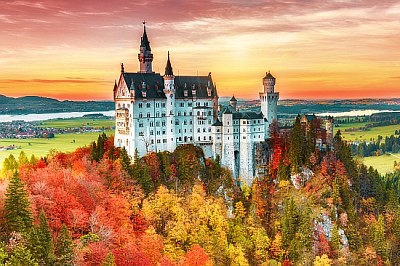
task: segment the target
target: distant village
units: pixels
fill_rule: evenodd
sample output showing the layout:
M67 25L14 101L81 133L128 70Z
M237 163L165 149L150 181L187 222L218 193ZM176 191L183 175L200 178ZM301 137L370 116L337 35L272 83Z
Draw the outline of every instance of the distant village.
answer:
M32 122L28 122L19 120L18 121L6 122L0 123L0 139L21 139L40 138L44 138L48 139L53 138L58 134L74 133L78 134L82 133L97 132L101 132L102 129L95 128L88 126L73 127L63 128L57 128L43 127L43 121ZM10 145L8 146L0 146L0 150L9 150L18 149L18 146L14 145Z

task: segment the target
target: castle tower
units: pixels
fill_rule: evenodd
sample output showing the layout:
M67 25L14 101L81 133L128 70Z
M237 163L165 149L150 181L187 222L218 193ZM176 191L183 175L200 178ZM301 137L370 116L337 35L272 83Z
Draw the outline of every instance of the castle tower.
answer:
M328 116L325 123L326 133L326 140L328 145L331 146L333 142L334 132L334 126L333 128L334 118L332 116Z
M175 96L174 77L172 68L168 51L168 56L167 63L165 68L164 81L164 89L163 91L166 97L166 117L167 119L166 124L167 146L167 150L171 152L175 150L176 146L175 133L175 113L174 115L175 107Z
M268 71L263 79L263 92L259 93L261 104L261 110L264 116L267 120L265 123L265 138L269 138L269 126L272 122L272 121L277 119L277 103L279 99L279 93L274 91L274 88L276 80L275 77L272 76L269 71Z
M153 73L152 68L153 55L151 52L150 43L148 39L146 31L145 22L143 22L144 27L143 36L141 37L141 41L140 48L138 56L140 67L140 73Z

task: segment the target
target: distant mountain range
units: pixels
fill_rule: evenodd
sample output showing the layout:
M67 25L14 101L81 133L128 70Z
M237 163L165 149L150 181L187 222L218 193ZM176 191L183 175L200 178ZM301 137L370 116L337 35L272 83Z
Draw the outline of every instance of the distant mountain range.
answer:
M56 99L36 96L27 96L15 98L0 95L0 115L9 114L9 115L30 114L55 113L64 112L90 112L115 110L113 101L60 101ZM355 110L364 110L368 109L383 110L400 111L400 98L394 99L378 99L334 100L314 100L288 99L280 100L278 104L278 112L280 117L289 116L304 113L339 112ZM243 110L250 110L259 111L260 105L259 100L254 100L238 99L238 107ZM224 105L228 104L231 97L220 97L219 102Z
M16 98L8 97L0 94L0 114L8 114L12 115L29 114L49 113L70 112L78 112L101 111L106 111L114 109L114 103L111 101L60 101L56 99L49 98L36 96L27 96Z

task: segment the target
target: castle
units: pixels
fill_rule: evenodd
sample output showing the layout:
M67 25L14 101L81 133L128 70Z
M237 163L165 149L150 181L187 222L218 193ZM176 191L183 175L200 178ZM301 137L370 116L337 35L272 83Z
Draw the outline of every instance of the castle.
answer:
M207 76L174 76L169 53L167 59L164 75L153 72L152 66L153 58L145 25L141 39L138 57L140 67L138 72L126 72L122 63L119 81L115 83L113 91L116 112L115 147L124 147L132 158L136 149L141 157L149 152L172 151L179 145L190 144L201 146L206 157L214 157L219 156L222 164L232 170L234 176L242 178L246 183L251 183L256 173L255 164L255 151L257 144L263 142L268 138L269 126L272 121L277 118L277 104L280 94L274 90L276 80L268 71L263 79L263 91L259 93L261 105L261 112L240 112L237 108L237 100L233 96L228 107L219 108L217 89L210 72Z

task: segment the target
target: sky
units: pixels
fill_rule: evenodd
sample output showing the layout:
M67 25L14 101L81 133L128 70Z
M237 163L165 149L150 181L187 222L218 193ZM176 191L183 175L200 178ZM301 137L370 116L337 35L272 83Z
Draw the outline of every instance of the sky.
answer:
M210 71L218 89L219 96L234 96L238 98L257 99L262 87L262 78L268 70L277 80L275 90L280 92L280 99L390 98L400 96L400 1L363 0L342 0L330 1L308 0L287 0L283 1L241 0L174 0L131 1L121 0L2 0L0 11L0 94L15 97L27 95L37 95L66 100L112 100L113 81L120 76L120 63L124 63L126 72L137 72L139 67L137 58L144 19L154 58L153 70L163 74L169 50L175 75L207 75Z

